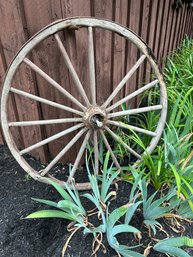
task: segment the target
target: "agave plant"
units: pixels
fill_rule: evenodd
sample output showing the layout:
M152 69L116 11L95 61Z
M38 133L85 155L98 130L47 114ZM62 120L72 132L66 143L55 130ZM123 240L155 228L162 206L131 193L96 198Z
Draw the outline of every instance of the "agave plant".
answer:
M136 169L132 168L132 173L135 179L131 190L130 197L130 202L131 204L133 198L133 202L130 209L128 209L128 210L125 217L125 222L128 223L130 222L132 216L137 208L141 203L142 205L142 210L144 219L144 223L148 228L150 227L153 231L155 235L156 233L156 226L161 226L161 225L158 221L158 219L165 216L173 209L177 207L181 200L177 198L176 197L176 188L172 188L172 189L168 191L168 193L163 196L160 196L159 199L155 199L157 194L158 194L158 191L154 192L152 195L148 196L147 182L145 177L142 178L143 174L138 174ZM139 193L140 190L142 197L141 201L136 201L138 197Z
M191 257L188 253L181 249L179 248L183 246L189 247L193 247L193 239L191 239L187 237L183 236L185 237L179 237L169 238L159 241L153 248L154 250L168 255L168 254L172 256L179 257Z
M177 210L177 214L182 217L188 219L193 219L193 213L192 209L193 205L192 207L193 196L192 196L188 199L182 200L180 204L179 203L179 208Z
M116 196L116 192L112 190L110 192L110 188L115 180L118 179L118 178L120 171L116 171L113 167L113 162L109 167L110 159L110 155L109 151L108 151L105 156L105 157L102 169L102 176L97 177L93 174L92 176L88 163L88 158L86 158L86 165L90 183L91 183L92 192L95 199L95 206L97 202L97 204L101 205L102 208L106 208L106 204L110 199L112 196ZM87 198L89 197L91 201L91 195L89 194L85 194L83 195ZM99 184L100 182L100 186L99 188Z
M48 181L58 192L62 197L64 199L57 202L42 199L32 198L34 201L42 203L56 208L55 210L51 210L49 209L37 211L33 213L32 213L26 217L27 219L42 218L61 218L69 220L79 224L79 226L84 227L86 226L86 212L80 201L79 195L72 182L72 185L73 189L71 189L66 183L65 186L66 190L56 183L49 179L48 180Z
M155 199L155 198L158 193L158 190L149 197L147 195L147 187L145 179L143 179L142 182L142 186L143 206L143 210L144 224L145 224L153 230L154 234L156 234L156 225L160 226L161 228L161 225L157 220L162 217L166 216L167 214L171 212L171 210L177 207L180 201L181 200L177 199L170 201L176 194L176 190L174 189L170 190L166 195L158 197L160 198L156 200Z
M136 247L140 245L135 246L131 246L121 245L118 241L116 237L116 235L117 235L121 233L140 233L140 231L134 227L130 225L123 223L125 224L120 224L116 225L117 221L129 211L127 210L131 207L128 205L124 205L116 209L110 214L108 215L107 213L106 231L107 239L110 246L118 253L125 257L145 257L145 256L141 254L131 250L131 249Z

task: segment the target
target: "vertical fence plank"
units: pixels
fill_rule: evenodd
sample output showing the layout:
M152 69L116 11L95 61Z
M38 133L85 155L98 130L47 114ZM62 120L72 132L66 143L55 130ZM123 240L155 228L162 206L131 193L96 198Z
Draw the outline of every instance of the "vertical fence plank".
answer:
M26 26L28 30L29 37L33 36L34 34L46 25L54 20L52 18L50 5L47 4L46 1L34 1L28 2L30 1L23 0L23 8L25 13L26 21ZM47 42L49 43L36 47L36 48L29 57L33 62L46 72L52 73L51 66L49 69L50 53L53 50L49 50L54 46L51 42ZM37 84L37 88L36 92L39 96L43 97L54 100L52 99L55 97L54 93L49 84L42 79L36 74L34 74ZM41 115L41 119L57 118L55 109L43 104L40 104L39 107ZM54 125L48 126L41 126L43 133L43 138L53 135L55 128L57 132L57 130ZM50 157L50 149L46 147L47 149L47 161ZM57 1L55 1L55 5L57 6ZM34 17L39 17L38 19L34 19ZM57 147L54 149L57 151Z
M186 33L189 37L191 33L190 30L191 32L192 20L192 15L193 11L192 8L189 7L189 19L187 21L187 28Z
M177 12L176 20L175 25L173 39L172 49L176 49L177 45L176 42L177 44L177 39L178 35L177 31L179 31L179 26L181 19L181 14L183 10L183 8L180 8Z
M172 24L171 23L170 36L169 34L170 38L169 44L168 46L168 50L166 50L170 53L172 52L173 48L172 49L174 38L174 36L176 32L176 24L177 16L179 12L179 9L173 9Z
M192 39L193 37L193 11L191 17L190 28L189 35Z
M155 55L155 56L158 60L159 55L159 51L160 43L161 38L160 37L161 33L163 33L162 21L163 17L163 12L159 11L164 9L164 1L159 1L158 4L157 8L156 23L156 27L154 37L153 51ZM160 61L159 59L158 62Z
M22 22L20 6L19 2L15 0L5 1L1 2L0 8L1 14L2 19L0 28L1 40L5 57L7 63L10 63L15 53L16 53L26 40ZM32 104L27 104L27 100L21 97L13 96L11 100L13 105L13 109L16 114L15 116L21 120L26 119L38 119L38 115L36 106ZM13 86L18 87L23 90L33 93L34 90L33 85L31 82L31 74L28 69L21 67L19 72L16 75L14 81ZM40 128L36 127L31 128L21 128L22 133L21 138L23 135L23 146L25 147L32 144L36 141L40 140L41 136ZM41 149L33 152L38 157L44 157L44 153ZM9 19L5 17L12 17L12 20Z
M67 50L71 57L71 59L79 77L81 82L82 83L86 93L87 93L89 99L91 99L90 84L88 69L88 31L85 27L85 29L80 29L80 31L73 31L65 33L65 39ZM90 16L91 9L90 6L90 0L84 0L86 1L81 0L77 2L76 0L72 0L70 1L62 2L62 6L63 18L67 17ZM70 80L71 89L71 93L80 101L82 101L82 100L79 94L74 86L72 81ZM80 148L82 139L76 143L74 147L74 148L77 153ZM84 158L84 156L83 155L81 163L83 162Z
M186 11L185 12L183 22L181 26L181 40L185 39L184 38L186 28L188 16L189 12L188 13L187 5L184 4L184 7Z
M3 46L1 42L1 37L0 40L0 57L1 55L0 61L1 59L0 66L0 93L2 94L2 85L5 74L8 66L4 51ZM8 108L8 112L7 114L10 120L14 120L14 121L18 119L18 116L16 106L15 99L12 95L9 99ZM20 128L16 128L16 129L12 131L13 135L13 136L16 140L16 142L17 146L21 148L24 144L23 141L23 137L22 132ZM4 14L2 8L0 8L0 17L4 18ZM2 38L2 34L0 34L1 36Z
M149 32L150 18L149 20L150 14L150 7L151 3L150 0L144 0L141 9L142 9L141 14L142 12L141 18L139 32L139 34L144 41L147 42ZM137 76L138 78L137 83L137 87L140 87L142 83L145 84L149 81L150 76L148 74L147 76L146 70L148 65L146 59L143 64L139 67L139 71ZM139 100L138 98L137 103L138 105ZM139 55L138 56L139 58Z
M53 37L49 37L37 47L33 53L33 59L36 64L47 73L60 84L65 87L66 91L72 92L73 85L70 82L69 74L57 45L57 43ZM28 27L30 34L33 34L39 30L46 25L54 21L63 17L61 1L57 0L47 1L40 0L42 1L35 1L31 2L27 1L24 1L24 6L26 14ZM38 76L37 75L38 88L39 94L43 97L57 102L62 104L63 103L68 106L71 106L71 102L67 98L62 95L56 90L51 87L47 82ZM46 105L41 106L44 119L68 117L73 117L70 113L62 111L58 109L50 107ZM69 142L74 134L72 133L67 136L63 137L59 140L54 141L49 144L49 154L51 159ZM46 125L46 133L47 137L52 135L69 127L70 124L62 124L58 125ZM71 161L73 155L74 149L70 149L66 154L61 160L65 160L67 162ZM34 21L34 15L39 13L42 18ZM63 41L63 35L64 34L60 33L61 40Z
M168 1L170 2L169 7L169 13L167 21L166 34L165 33L164 47L163 54L164 58L168 55L168 51L170 40L171 42L171 38L170 34L171 36L172 21L174 13L174 10L172 5L172 1Z
M191 32L190 33L192 24L192 19L193 11L191 7L190 10L190 16L188 24L187 33L188 36L190 36Z
M170 4L169 6L170 2L168 1L164 1L164 7L162 19L161 24L161 29L159 35L159 40L158 38L159 43L158 58L159 62L161 66L162 68L163 66L163 62L165 57L164 54L164 47L167 31L167 23L170 12Z
M88 32L86 28L82 29L76 31L70 30L64 33L65 39L66 48L69 55L82 84L89 99L91 99L90 89L90 85L88 69ZM78 1L74 0L67 1L61 2L61 5L63 18L71 17L86 16L90 16L90 1L88 0L83 1L83 0ZM70 76L69 77L69 84L70 92L81 102L85 105L80 95L77 91ZM72 151L77 153L81 145L82 137L73 147ZM76 106L72 104L73 108L77 108ZM71 162L73 159L71 153ZM83 157L81 163L83 162L84 156Z
M111 54L112 52L112 34L111 32L96 28L94 34L95 46L96 70L96 74L97 94L97 98L98 104L102 104L107 97L109 96L111 88L111 70L112 58ZM98 1L94 1L94 16L98 18L105 18L111 20L112 20L113 16L113 1L109 1L97 0Z
M182 41L182 37L183 27L185 23L185 18L187 13L186 9L186 5L183 5L183 8L181 18L179 32L178 34L177 45L180 45Z
M112 66L111 74L112 80L111 85L112 83L112 88L111 90L115 89L116 87L125 75L125 58L127 58L127 51L125 51L126 45L126 40L122 37L121 37L117 34L113 36L112 49L111 56L112 54L112 62L111 66ZM126 0L118 0L115 2L114 11L113 9L115 21L116 22L126 26L127 24L127 17L128 1ZM119 96L115 97L114 102L118 100L121 97L123 97L124 93L122 89Z
M128 7L128 22L129 28L137 34L139 34L140 20L140 16L138 15L136 15L136 13L140 13L141 7L142 9L141 1L137 0L135 1L131 1L129 6ZM126 63L126 72L128 72L136 62L139 56L137 47L133 44L129 43L127 47L128 47L128 51ZM135 90L137 82L137 72L135 72L129 80L125 88L125 95L127 95ZM134 103L133 100L130 104L131 105L135 104Z
M158 1L156 0L151 0L150 3L149 23L148 28L147 39L147 43L152 50L153 50L154 41L154 37L156 32L156 20L157 18L156 13L157 15ZM151 75L151 67L148 62L145 67L146 71L145 69L146 77L146 81L150 81Z
M185 9L184 13L183 22L181 25L181 29L180 33L181 41L185 38L186 33L186 29L189 21L188 22L189 16L189 11L188 4L184 4L183 8Z

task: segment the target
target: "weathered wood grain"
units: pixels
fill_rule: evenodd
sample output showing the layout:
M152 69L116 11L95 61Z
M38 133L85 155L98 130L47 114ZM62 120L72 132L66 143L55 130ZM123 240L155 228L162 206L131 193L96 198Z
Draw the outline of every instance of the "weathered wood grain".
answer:
M127 61L127 51L126 46L128 46L128 42L122 37L120 37L120 36L116 34L112 36L112 46L111 53L112 57L111 62L111 91L115 89L116 87L126 74L125 65L125 61ZM124 25L127 26L127 19L128 1L117 0L115 3L115 6L113 6L113 19L116 22ZM114 98L113 103L121 99L124 95L124 90L121 90L120 94L116 97ZM119 109L121 108L117 108L117 112Z
M140 26L141 16L139 15L141 12L142 5L140 0L135 0L137 1L131 1L128 10L128 22L129 28L137 34L139 35L140 30ZM128 72L137 61L139 58L140 57L139 52L137 48L134 44L129 43L128 46L127 59L126 68L126 72ZM125 87L125 93L127 96L130 92L131 94L135 89L139 87L138 82L138 69L132 76L129 80ZM134 104L135 106L135 99L132 101L131 101L127 107L132 107Z
M0 5L0 87L7 67L18 50L29 38L46 25L58 19L76 16L92 16L112 20L128 27L143 38L151 48L161 64L168 53L172 51L182 41L186 34L190 36L193 32L193 12L186 4L178 11L172 7L172 1L144 0L129 1L125 0L78 0L52 0L48 1L42 0L9 0L1 0ZM99 103L103 103L116 86L135 63L139 57L139 52L136 47L121 37L110 32L105 32L100 29L93 29L95 57L97 96ZM31 60L52 77L75 97L83 103L82 99L75 86L54 39L51 37L35 48L28 57ZM90 84L88 68L88 36L87 29L62 31L59 34L89 99L91 99ZM9 109L8 113L10 121L64 118L75 117L70 113L51 107L11 94L9 101ZM31 71L29 67L21 65L20 70L17 74L13 86L25 91L74 108L79 109L38 75ZM39 141L69 127L73 124L60 124L41 126L34 126L22 128L16 127L11 129L17 145L21 149ZM120 98L134 91L144 83L151 81L151 67L145 62L127 83L125 87L113 101L114 102ZM52 158L76 135L73 131L72 135L67 136L40 149L35 150L33 154L45 161ZM77 142L62 160L69 163L79 150L81 142ZM2 135L0 130L0 143L4 143Z
M112 57L111 52L112 54L112 34L111 32L102 30L102 29L97 28L96 27L94 36L95 38L95 48L96 54L95 52L96 64L96 72L97 96L97 100L98 104L101 104L106 100L110 93L112 88L111 81ZM107 19L112 20L113 16L113 1L109 1L97 0L99 1L95 1L94 10L95 11L94 16L98 18L103 18Z
M2 17L0 29L1 39L3 50L7 64L11 64L10 63L13 57L20 47L25 43L26 39L23 26L21 13L20 6L19 2L15 0L9 1L2 1L0 7L1 17ZM38 119L38 114L36 105L32 103L21 97L11 96L12 107L14 111L16 119L25 120L30 119ZM13 83L11 84L15 87L33 93L35 89L31 80L31 72L27 69L25 67L21 66L19 71L16 75ZM19 136L24 138L22 140L23 148L41 139L41 132L38 126L29 128L20 128L22 135ZM33 152L37 157L44 158L44 151L41 149ZM7 18L5 17L10 17L14 22Z

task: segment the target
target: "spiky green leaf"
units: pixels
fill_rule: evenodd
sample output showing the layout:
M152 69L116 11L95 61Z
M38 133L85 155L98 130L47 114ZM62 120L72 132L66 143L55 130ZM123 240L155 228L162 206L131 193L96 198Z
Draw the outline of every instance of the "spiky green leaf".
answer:
M61 218L74 221L75 220L73 215L68 214L62 211L56 210L42 210L32 213L25 218L27 219L44 218Z
M39 202L50 206L58 208L57 207L57 203L53 201L47 200L36 198L30 198L33 200L37 202Z

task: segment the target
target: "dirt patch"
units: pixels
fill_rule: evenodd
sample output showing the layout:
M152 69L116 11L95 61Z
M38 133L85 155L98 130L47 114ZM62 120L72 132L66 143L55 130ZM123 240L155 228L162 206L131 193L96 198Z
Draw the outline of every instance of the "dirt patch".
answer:
M60 199L57 193L51 186L35 181L27 176L11 155L7 147L0 145L0 232L0 257L60 257L62 247L70 234L66 229L68 222L64 220L56 219L27 220L23 219L26 215L39 209L44 209L43 205L34 202L30 199L33 197L55 200ZM65 257L89 257L92 252L92 245L93 237L90 235L84 236L80 230L73 237ZM135 249L142 253L150 241L154 244L154 240L150 240L147 229L143 226L141 213L138 211L132 221L132 225L136 227L142 231L143 239L142 238L143 247ZM119 185L118 198L111 203L111 210L126 203L129 195L129 187L127 183L121 182ZM133 235L125 235L125 232L119 239L121 243L130 245L139 244ZM106 253L98 251L98 257L113 257L117 256L116 252L109 248L104 235L104 243L106 247ZM192 224L182 222L186 232L178 234L179 235L183 234L193 238ZM171 236L177 235L174 231L170 228L170 221L166 221L160 220L163 227ZM37 168L41 165L39 161L30 156L26 156L27 160L33 167ZM151 251L149 257L161 257L166 255ZM162 231L158 231L157 238L165 238L166 234ZM193 251L189 248L188 253L193 257ZM66 166L62 166L64 170L69 168ZM87 202L83 202L83 205L88 206Z

